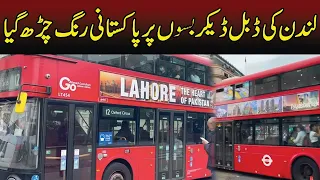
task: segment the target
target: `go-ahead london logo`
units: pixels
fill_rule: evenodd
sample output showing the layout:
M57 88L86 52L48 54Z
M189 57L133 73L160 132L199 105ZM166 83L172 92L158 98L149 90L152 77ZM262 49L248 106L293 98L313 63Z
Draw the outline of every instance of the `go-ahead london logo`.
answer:
M62 77L59 82L59 86L61 89L65 91L69 90L73 92L77 90L77 88L84 88L89 89L91 88L91 84L80 82L76 82L71 80L70 78L66 77Z

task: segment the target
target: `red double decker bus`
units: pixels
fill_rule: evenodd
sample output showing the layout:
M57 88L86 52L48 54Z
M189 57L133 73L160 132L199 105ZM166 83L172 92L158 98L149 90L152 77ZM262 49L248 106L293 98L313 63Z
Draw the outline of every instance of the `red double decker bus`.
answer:
M126 180L159 179L195 179L210 176L210 172L206 168L206 154L201 143L200 137L205 135L205 122L211 116L213 95L211 77L211 60L194 55L148 55L144 54L136 55L131 54L121 55L90 55L75 54L71 55L12 55L3 57L0 62L0 179L17 180L87 180L91 179L102 180L122 179Z
M215 93L215 108L218 121L217 126L216 163L216 167L227 169L279 178L299 180L320 179L319 173L320 159L320 145L319 141L320 127L319 90L320 86L320 58L316 57L254 74L225 80L214 87Z

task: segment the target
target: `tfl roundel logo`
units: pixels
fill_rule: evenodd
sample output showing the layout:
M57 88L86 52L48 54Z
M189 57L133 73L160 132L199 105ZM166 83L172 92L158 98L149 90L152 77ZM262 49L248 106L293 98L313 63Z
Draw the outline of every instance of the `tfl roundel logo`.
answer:
M264 155L262 159L263 164L268 167L272 165L271 164L273 163L272 157L271 159L271 156L268 155Z
M75 91L77 88L75 84L67 77L62 77L59 82L59 85L61 89L66 91L67 90Z

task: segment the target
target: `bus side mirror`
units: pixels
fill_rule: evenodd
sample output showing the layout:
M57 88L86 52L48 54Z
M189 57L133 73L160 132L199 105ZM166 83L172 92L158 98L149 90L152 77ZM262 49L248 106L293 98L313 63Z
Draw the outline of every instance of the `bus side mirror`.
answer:
M18 113L24 113L27 100L27 96L28 96L26 92L20 92L17 98L16 104L15 107L15 112Z

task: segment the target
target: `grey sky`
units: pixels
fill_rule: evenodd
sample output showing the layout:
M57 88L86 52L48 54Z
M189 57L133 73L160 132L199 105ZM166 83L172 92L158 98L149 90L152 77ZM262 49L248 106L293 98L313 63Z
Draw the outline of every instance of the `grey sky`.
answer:
M320 55L253 55L249 54L237 55L232 55L224 54L226 55L219 54L242 72L245 74L250 74L265 70L272 68L277 67L294 62L295 62L313 57L318 56ZM245 57L247 61L247 72L245 72Z

